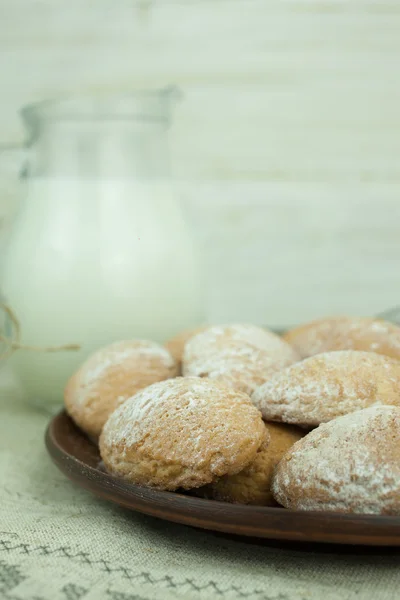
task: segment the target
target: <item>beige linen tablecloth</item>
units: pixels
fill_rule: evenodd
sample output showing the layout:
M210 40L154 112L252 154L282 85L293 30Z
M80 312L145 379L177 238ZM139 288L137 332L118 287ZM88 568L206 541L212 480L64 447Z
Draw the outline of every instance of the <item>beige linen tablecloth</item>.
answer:
M43 441L48 416L24 405L18 396L11 378L4 371L1 377L0 413L0 598L6 600L115 600L221 599L290 600L374 599L391 600L399 597L400 571L400 551L377 551L369 555L356 550L352 553L334 553L331 549L307 551L289 550L270 544L258 545L242 540L236 541L220 535L173 524L126 511L98 499L72 484L53 465L46 453Z

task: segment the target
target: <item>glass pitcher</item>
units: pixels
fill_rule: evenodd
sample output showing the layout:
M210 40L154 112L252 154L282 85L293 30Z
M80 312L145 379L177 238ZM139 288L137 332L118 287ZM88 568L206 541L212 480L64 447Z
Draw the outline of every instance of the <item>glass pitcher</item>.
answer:
M20 321L22 343L41 347L78 344L81 350L55 353L18 350L11 361L32 403L51 408L61 405L65 382L83 360L95 349L119 339L146 338L161 342L183 329L199 325L204 319L201 281L191 237L171 180L167 139L167 132L176 91L168 89L157 92L141 92L125 96L89 97L31 105L21 111L28 133L27 151L28 159L23 169L25 190L2 261L0 288Z

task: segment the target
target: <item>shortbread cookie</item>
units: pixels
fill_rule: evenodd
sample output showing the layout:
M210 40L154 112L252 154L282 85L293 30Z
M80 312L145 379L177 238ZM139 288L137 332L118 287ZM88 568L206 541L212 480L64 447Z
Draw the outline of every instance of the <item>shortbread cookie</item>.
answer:
M92 438L96 439L100 435L102 428L108 417L116 407L136 393L150 384L176 376L178 372L177 364L167 349L153 342L143 341L123 341L114 343L98 351L90 357L72 377L68 382L65 392L65 404L67 411L80 428Z
M297 361L299 357L289 344L270 331L251 325L243 325L237 324L233 325L211 327L191 339L185 346L183 362L183 374L208 378L219 381L232 388L250 394L258 387L270 378L272 374Z
M255 405L261 412L265 420L277 421L306 426L315 426L340 416L375 404L379 405L386 404L400 406L400 362L385 356L373 353L349 350L325 353L308 358L279 372L253 394L252 399Z
M189 489L202 486L224 475L237 473L253 461L261 444L269 439L259 412L252 404L248 396L211 381L192 377L188 377L157 383L140 392L117 409L108 420L100 438L100 453L108 471L130 482L163 490Z
M368 351L389 356L400 360L400 327L386 321L369 318L343 317L334 317L317 320L288 331L284 336L285 340L292 345L299 354L304 358L320 353L338 350L355 350Z
M209 327L204 326L195 328L186 330L180 333L169 340L165 344L165 346L174 358L176 361L181 372L182 366L182 362L184 351L185 346L188 341L196 335Z
M287 508L300 510L331 511L349 513L400 515L400 409L396 407L382 406L374 406L339 418L320 426L294 445L283 458L276 469L273 484L273 492L277 501Z
M234 503L273 506L277 504L272 495L271 486L274 469L284 455L294 443L301 439L306 434L299 428L279 423L267 423L266 428L270 437L270 443L264 443L258 451L254 461L238 474L234 475L227 475L215 482L199 490L202 496L212 499Z

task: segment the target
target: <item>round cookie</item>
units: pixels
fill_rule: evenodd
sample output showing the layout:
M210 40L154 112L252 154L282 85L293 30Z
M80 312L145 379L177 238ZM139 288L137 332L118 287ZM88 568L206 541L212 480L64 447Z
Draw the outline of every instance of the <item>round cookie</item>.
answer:
M376 404L381 405L386 404L400 406L400 362L385 356L373 353L349 350L325 353L308 358L279 372L253 394L252 401L261 412L265 420L284 422L305 426L315 426L345 414Z
M152 385L124 403L109 418L100 437L100 454L108 471L132 483L164 490L189 489L202 486L226 474L236 474L253 461L261 444L267 440L268 436L260 414L247 396L208 380L189 377L166 381Z
M396 407L382 406L375 406L346 415L320 426L294 445L283 458L276 469L273 481L273 493L278 502L289 509L396 515L400 515L400 409Z
M172 338L165 343L165 346L174 358L179 366L180 372L182 368L182 362L184 351L185 346L188 341L196 335L201 332L208 328L207 326L200 327L189 329L183 331Z
M183 361L183 375L188 376L206 377L220 382L232 388L250 395L258 387L270 378L272 374L297 361L299 357L290 345L270 331L248 324L235 324L224 326L214 326L197 335L187 342L185 346Z
M360 318L343 316L317 320L291 330L284 335L284 339L294 347L302 358L325 352L339 350L355 350L368 351L389 356L400 360L400 327L386 321L370 318Z
M92 438L97 439L107 419L116 407L140 390L155 382L174 377L178 374L178 368L174 359L165 348L153 342L142 340L136 341L120 341L101 349L92 355L70 379L66 387L64 397L66 410L79 427Z
M274 469L284 455L294 444L306 434L299 428L289 425L274 423L267 423L266 428L270 437L270 443L265 443L259 448L255 460L237 475L225 475L217 481L199 490L202 496L212 499L234 503L258 505L273 506L277 504L272 495L271 486Z

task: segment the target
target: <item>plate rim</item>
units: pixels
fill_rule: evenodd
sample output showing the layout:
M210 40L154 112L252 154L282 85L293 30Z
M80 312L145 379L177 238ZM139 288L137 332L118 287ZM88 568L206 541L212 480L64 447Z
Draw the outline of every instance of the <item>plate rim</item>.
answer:
M92 444L63 409L50 420L45 433L45 446L52 460L61 472L76 484L88 490L98 497L135 511L172 522L213 531L250 537L298 542L375 546L400 546L400 516L381 515L349 514L327 511L296 511L277 507L251 506L210 500L174 492L156 490L125 482L84 462L64 447L57 430L63 423L73 427L84 443ZM337 534L335 525L347 525L350 531ZM264 518L264 522L257 525L250 521ZM368 533L369 527L377 531L372 534ZM307 525L313 528L306 532ZM352 528L360 529L352 533ZM288 524L292 524L292 529L288 528Z

